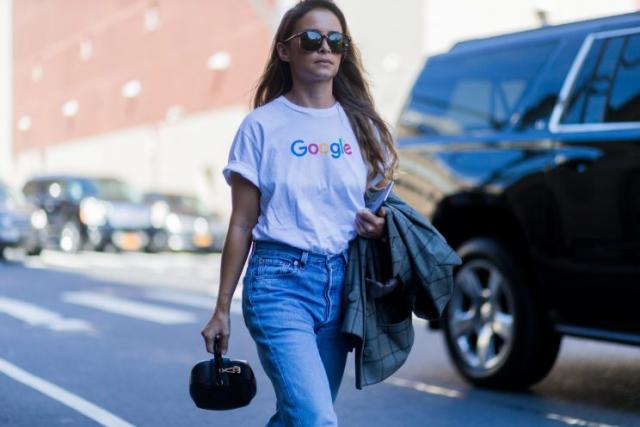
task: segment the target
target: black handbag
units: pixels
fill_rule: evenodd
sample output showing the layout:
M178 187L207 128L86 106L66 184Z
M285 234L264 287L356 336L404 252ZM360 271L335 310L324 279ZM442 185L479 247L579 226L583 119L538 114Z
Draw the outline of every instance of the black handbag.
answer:
M214 342L214 358L197 363L190 371L189 393L196 406L202 409L215 410L224 410L238 408L248 405L255 395L257 388L253 370L246 361L223 358L219 348L219 341L217 337Z

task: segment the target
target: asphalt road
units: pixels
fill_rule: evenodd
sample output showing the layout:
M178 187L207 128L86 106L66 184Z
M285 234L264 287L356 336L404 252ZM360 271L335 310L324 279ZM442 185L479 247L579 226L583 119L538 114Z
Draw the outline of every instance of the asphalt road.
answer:
M46 250L42 256L0 262L0 426L85 426L102 425L125 426L263 426L273 411L275 399L271 386L261 368L253 344L243 323L238 300L233 307L230 355L248 360L257 374L258 394L247 408L223 412L204 411L195 407L188 396L188 374L192 365L207 357L199 331L212 312L218 277L219 255L161 254L109 254L87 253L68 255ZM342 426L403 426L456 427L479 426L503 427L522 426L640 426L640 348L565 338L558 363L545 380L525 393L501 393L474 389L459 378L448 361L439 333L427 330L423 322L415 319L416 341L408 362L389 381L360 390L355 390L351 355L336 408Z

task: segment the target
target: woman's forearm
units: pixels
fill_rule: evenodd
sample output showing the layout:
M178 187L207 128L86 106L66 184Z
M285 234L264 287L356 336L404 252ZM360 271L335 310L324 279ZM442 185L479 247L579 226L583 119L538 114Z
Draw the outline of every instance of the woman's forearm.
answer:
M241 225L230 224L221 257L220 281L216 306L216 311L222 313L229 314L232 298L238 282L251 245L252 237L252 228L247 226Z

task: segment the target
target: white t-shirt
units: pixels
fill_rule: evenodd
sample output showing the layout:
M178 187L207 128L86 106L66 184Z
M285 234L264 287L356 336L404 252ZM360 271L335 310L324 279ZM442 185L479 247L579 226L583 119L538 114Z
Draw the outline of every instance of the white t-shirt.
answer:
M336 254L346 249L350 240L356 236L355 220L356 212L364 207L364 195L367 184L367 167L345 112L338 102L331 107L318 109L299 106L280 96L250 113L241 124L231 147L227 166L223 170L224 177L229 183L231 172L237 172L256 186L261 191L259 219L252 232L253 239L282 242L298 248L325 254Z

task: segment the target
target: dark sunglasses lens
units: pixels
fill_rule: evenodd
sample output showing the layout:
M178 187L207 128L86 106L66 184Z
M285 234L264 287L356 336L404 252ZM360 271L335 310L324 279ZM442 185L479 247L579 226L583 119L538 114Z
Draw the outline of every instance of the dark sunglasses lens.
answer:
M322 36L319 32L313 31L306 31L300 36L301 46L302 48L309 51L316 51L321 47L322 43Z
M347 46L346 40L342 34L338 33L330 33L327 38L328 40L328 44L332 52L337 53L345 53Z

